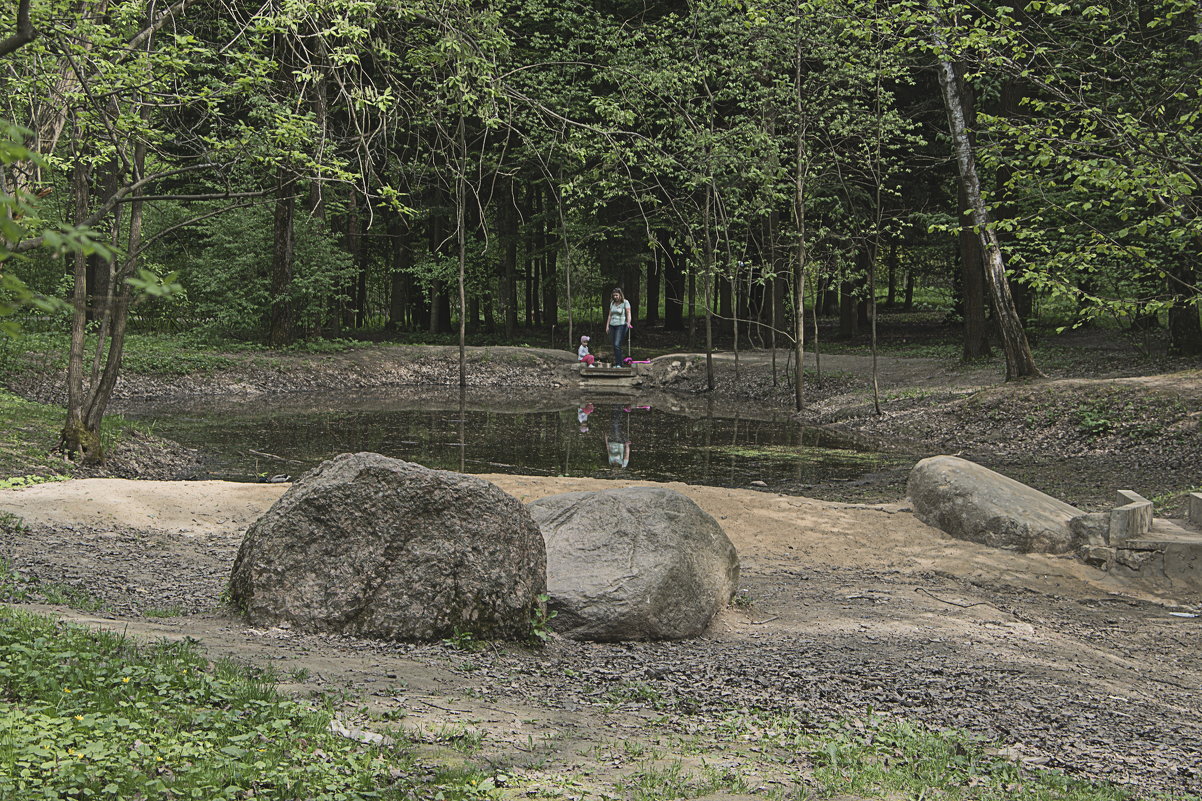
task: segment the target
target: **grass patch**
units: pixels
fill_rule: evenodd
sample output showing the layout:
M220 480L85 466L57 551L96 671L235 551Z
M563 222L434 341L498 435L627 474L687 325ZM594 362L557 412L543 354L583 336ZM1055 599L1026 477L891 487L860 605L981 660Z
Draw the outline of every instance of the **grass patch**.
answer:
M9 489L32 486L45 483L67 480L68 476L59 474L43 475L38 475L15 476L7 479L0 479L0 489Z
M65 412L57 407L27 401L5 390L0 389L0 417L6 424L0 432L0 475L19 475L23 483L29 483L32 476L48 476L59 475L67 466L62 459L51 453L65 420Z
M604 697L607 702L614 705L631 702L650 705L657 708L664 703L663 694L656 688L641 682L628 681L606 692Z
M85 590L57 582L42 582L16 571L7 560L0 559L0 602L18 603L41 602L51 604L68 606L74 609L87 612L107 611L107 604L100 598Z
M6 702L0 709L0 798L36 798L343 799L347 801L406 798L483 799L496 797L490 781L474 771L438 775L418 786L406 749L396 746L366 747L330 734L331 710L308 707L278 694L274 676L223 662L211 665L190 641L139 647L120 635L89 631L13 610L0 609L0 692Z
M0 417L6 424L0 431L0 477L0 489L10 489L70 478L75 465L55 452L66 417L66 411L60 407L28 401L0 387ZM119 415L107 415L102 422L100 433L102 448L111 453L127 431L134 430L150 433L150 427L130 421Z
M880 796L933 797L987 801L1122 801L1133 798L1129 792L1117 787L1074 780L1057 771L1031 768L1007 756L1006 752L960 732L934 730L903 720L870 717L865 723L834 725L813 738L808 749L815 768L814 779L827 793L850 793Z
M662 801L666 799L687 799L709 795L721 790L734 793L746 793L749 788L736 771L705 766L696 771L686 769L679 760L665 765L653 762L642 765L617 787L632 801Z
M729 715L716 723L712 734L726 742L744 742L763 749L761 759L770 760L804 753L809 763L807 781L820 797L852 795L870 798L938 798L953 801L1132 801L1136 796L1126 789L1106 783L1078 780L1023 759L1015 749L1007 749L960 731L935 729L900 718L878 716L814 726L791 716L752 711ZM1180 800L1198 801L1199 796L1187 795Z
M235 367L241 362L226 353L222 345L228 345L238 350L248 350L245 346L239 347L226 343L208 344L179 337L159 334L129 334L126 339L122 357L122 370L133 374L172 376L207 374ZM5 372L18 372L31 369L44 370L66 370L70 338L68 333L25 333L15 339L15 352L8 357ZM88 364L96 347L96 337L88 336L85 346Z

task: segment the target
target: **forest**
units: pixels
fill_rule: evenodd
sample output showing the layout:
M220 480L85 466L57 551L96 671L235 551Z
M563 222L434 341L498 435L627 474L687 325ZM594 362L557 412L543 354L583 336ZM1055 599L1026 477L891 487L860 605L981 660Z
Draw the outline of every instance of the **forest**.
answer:
M865 0L640 2L281 0L250 4L231 0L17 0L0 33L3 205L0 215L0 313L6 329L71 328L68 445L83 447L99 427L131 327L284 346L301 339L422 334L511 343L533 329L565 349L600 316L611 286L623 286L640 324L678 334L691 345L805 349L808 328L821 316L834 317L844 338L875 328L878 305L909 307L916 285L946 287L963 330L963 357L972 360L1001 345L1010 379L1039 375L1024 330L1035 319L1166 331L1170 353L1202 355L1200 322L1202 11L1193 1L1004 4Z

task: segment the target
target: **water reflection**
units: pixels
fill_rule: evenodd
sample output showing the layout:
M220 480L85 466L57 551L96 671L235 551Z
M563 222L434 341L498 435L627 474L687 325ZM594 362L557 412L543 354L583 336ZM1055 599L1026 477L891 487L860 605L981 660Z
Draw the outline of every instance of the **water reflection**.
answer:
M606 449L609 467L619 469L628 467L630 459L631 444L628 432L627 417L630 413L630 409L619 406L614 406L611 411L611 423L610 430L605 439Z
M401 397L395 392L290 397L250 402L216 401L207 405L144 407L124 410L129 417L154 421L157 433L207 453L212 477L249 481L282 470L294 475L341 452L373 451L434 467L461 471L611 477L735 486L761 481L781 491L793 491L821 481L854 478L892 464L892 458L866 450L823 429L807 428L771 411L750 417L747 410L673 397L636 400L539 396L500 397L453 390Z

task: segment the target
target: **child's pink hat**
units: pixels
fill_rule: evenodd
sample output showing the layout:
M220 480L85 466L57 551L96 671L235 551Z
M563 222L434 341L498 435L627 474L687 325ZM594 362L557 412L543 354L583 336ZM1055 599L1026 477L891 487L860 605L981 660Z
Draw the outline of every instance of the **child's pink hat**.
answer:
M590 337L587 335L582 335L580 339L581 342L586 342L590 341Z

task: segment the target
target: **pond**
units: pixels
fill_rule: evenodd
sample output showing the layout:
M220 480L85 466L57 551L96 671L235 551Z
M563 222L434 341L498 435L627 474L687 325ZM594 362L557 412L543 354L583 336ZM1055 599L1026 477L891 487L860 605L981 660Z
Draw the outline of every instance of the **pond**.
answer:
M819 483L852 479L897 465L899 457L874 451L824 429L799 425L783 411L745 409L667 395L641 397L463 393L450 388L272 396L239 401L221 400L143 406L125 410L126 416L152 424L156 433L203 452L210 478L254 482L272 474L298 475L335 454L369 450L435 468L465 472L621 478L741 487L761 482L778 492L797 492Z

